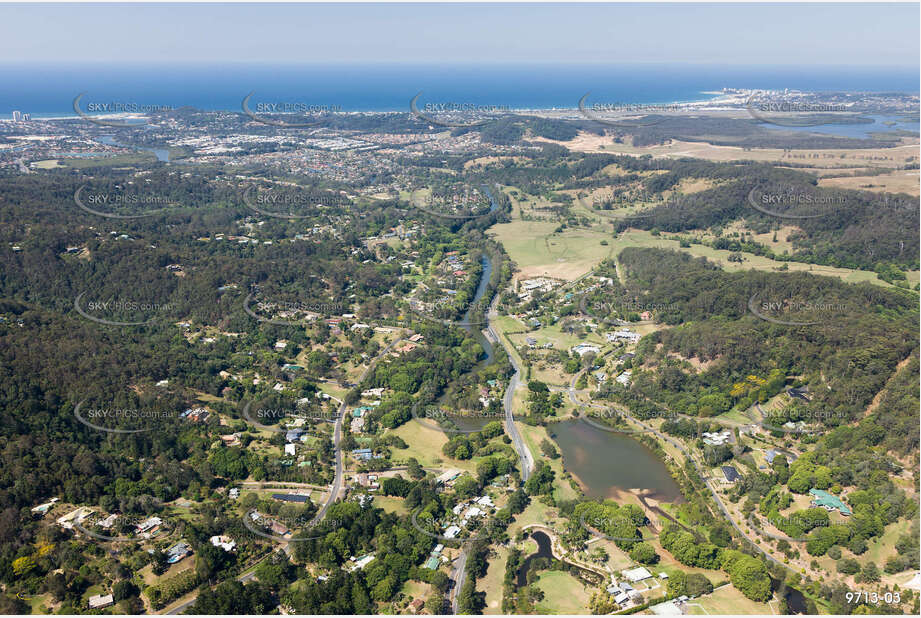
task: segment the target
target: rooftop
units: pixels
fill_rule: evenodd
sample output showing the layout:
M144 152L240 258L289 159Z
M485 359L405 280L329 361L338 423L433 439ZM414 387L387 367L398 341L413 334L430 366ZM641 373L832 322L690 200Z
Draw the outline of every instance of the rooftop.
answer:
M734 482L738 480L740 476L737 470L732 466L721 466L722 471L727 482Z
M850 516L851 511L847 505L839 498L823 490L813 488L808 492L814 497L813 504L820 507L839 510L844 515Z

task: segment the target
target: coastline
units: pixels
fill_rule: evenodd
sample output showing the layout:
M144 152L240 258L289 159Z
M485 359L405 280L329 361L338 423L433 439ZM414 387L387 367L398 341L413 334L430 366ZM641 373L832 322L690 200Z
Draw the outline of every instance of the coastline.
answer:
M734 103L743 95L729 94L722 91L698 91L700 96L692 99L624 102L625 101L608 101L604 103L642 107L682 107L693 109L708 105ZM570 113L579 114L578 99L568 106L556 105L512 107L507 108L509 113L520 114ZM71 111L32 113L27 109L17 109L25 113L31 113L32 119L26 122L82 120L81 116ZM381 109L346 109L335 115L384 115L404 113L411 113L408 103L405 107ZM141 120L150 116L145 114L127 113L93 113L93 118L109 120ZM239 105L209 109L191 108L204 113L244 113ZM0 122L13 122L10 117L14 109L0 111Z

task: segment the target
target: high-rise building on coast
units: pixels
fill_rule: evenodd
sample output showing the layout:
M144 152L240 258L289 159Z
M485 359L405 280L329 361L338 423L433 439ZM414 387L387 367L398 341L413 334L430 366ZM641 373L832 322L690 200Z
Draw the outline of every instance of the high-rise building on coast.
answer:
M22 113L17 110L12 112L12 119L15 123L22 120Z

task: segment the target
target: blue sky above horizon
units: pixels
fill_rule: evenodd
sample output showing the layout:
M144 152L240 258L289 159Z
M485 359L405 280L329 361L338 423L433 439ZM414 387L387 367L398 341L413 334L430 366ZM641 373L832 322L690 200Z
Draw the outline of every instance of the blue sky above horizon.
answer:
M640 63L804 66L919 67L920 4L782 4L203 4L0 4L0 64L169 63L400 63L501 64L544 63L596 64Z

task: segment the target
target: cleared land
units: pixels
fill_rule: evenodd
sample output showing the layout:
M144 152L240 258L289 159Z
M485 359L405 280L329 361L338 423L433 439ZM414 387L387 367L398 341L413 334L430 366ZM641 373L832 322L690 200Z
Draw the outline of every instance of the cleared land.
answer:
M730 262L728 258L733 252L726 250L719 250L705 246L692 244L690 248L680 248L678 241L669 240L661 236L654 236L648 231L629 229L611 242L612 246L616 253L629 246L668 248L686 252L696 257L704 257L720 265L720 267L729 272L743 270L777 271L785 264L788 271L805 271L815 275L831 276L839 278L846 282L855 283L866 281L886 287L891 285L883 281L873 272L841 268L796 262L782 262L749 253L741 253L745 260L741 263Z
M752 615L770 615L774 613L768 603L759 603L748 599L732 585L727 585L719 588L709 595L702 596L689 602L688 607L688 613L692 615L720 614L725 615L737 615L741 614Z
M652 235L649 231L629 229L614 239L610 233L603 232L600 226L590 230L582 228L564 230L560 233L554 233L559 224L548 222L515 220L510 223L498 224L490 229L490 234L503 244L510 257L521 270L515 277L521 279L539 276L548 276L570 281L589 271L608 256L617 254L625 248L632 246L665 248L683 251L697 257L706 257L728 271L749 270L778 271L785 267L789 271L804 271L812 274L837 277L851 283L866 281L886 287L891 286L873 272L796 262L782 262L742 251L743 263L730 262L729 257L733 252L693 244L688 248L681 248L678 241ZM908 281L913 284L919 281L919 272L908 272ZM591 212L575 201L577 211ZM786 236L778 233L778 243Z
M508 555L508 550L503 547L499 547L491 552L488 562L486 576L477 580L477 591L485 593L485 602L486 606L483 610L484 614L502 614L501 604L503 593L503 585Z
M460 469L468 469L462 465L469 462L453 461L447 463L441 449L448 439L443 432L426 427L416 420L412 420L389 432L398 436L408 444L408 449L394 449L394 454L401 459L416 458L423 467L452 467Z
M785 163L807 163L818 168L889 167L901 166L918 160L918 138L903 138L900 145L889 148L845 149L805 149L789 150L774 148L747 149L742 147L717 145L704 142L691 142L671 139L667 144L661 145L638 147L625 143L615 143L611 137L580 133L575 139L565 142L536 137L534 141L544 141L561 145L573 151L606 153L639 156L651 154L655 157L690 157L716 161L752 160Z
M867 190L877 192L904 193L917 196L921 193L919 170L899 170L885 174L869 176L857 176L826 178L819 179L818 185L822 187L832 187L848 189Z
M374 506L381 508L388 512L395 513L399 515L404 515L409 513L409 509L405 506L404 499L395 497L379 495L375 495L373 501Z
M609 255L611 247L602 245L602 241L610 242L609 235L598 231L582 229L567 229L560 233L554 233L560 223L554 222L515 220L509 223L498 224L490 228L489 234L503 244L511 258L521 270L515 277L522 279L538 276L547 276L568 281L572 281Z
M588 605L591 593L585 584L568 573L561 571L549 571L541 574L536 583L544 595L544 599L536 604L537 612L543 614L583 614L588 613Z
M58 159L51 159L47 160L36 161L32 163L32 166L38 169L42 169L43 170L56 168L63 167Z

